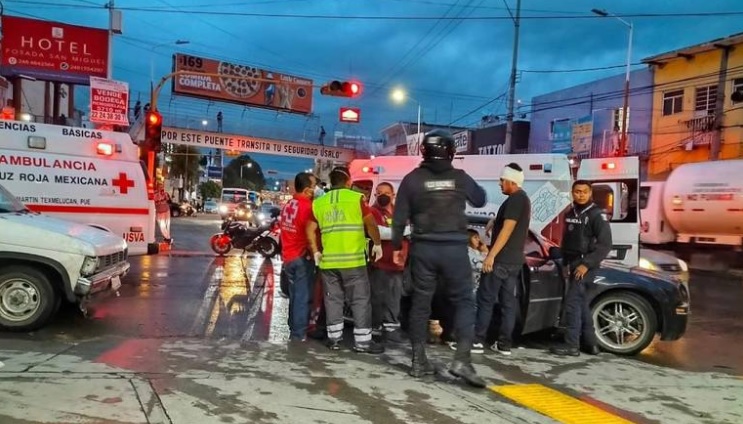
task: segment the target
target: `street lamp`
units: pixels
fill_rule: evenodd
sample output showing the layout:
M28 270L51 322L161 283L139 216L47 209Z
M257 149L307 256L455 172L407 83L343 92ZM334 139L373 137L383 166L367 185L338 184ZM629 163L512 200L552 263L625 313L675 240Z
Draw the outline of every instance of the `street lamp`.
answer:
M421 122L421 103L417 100L407 95L405 91L399 88L392 91L391 96L393 101L399 104L404 103L408 99L412 100L417 103L417 127L418 141L420 144Z
M153 47L151 51L151 83L154 83L154 60L155 50L160 47L171 45L183 45L190 44L190 41L186 40L180 40L180 39L173 42L168 42L159 44Z
M204 130L208 129L207 128L208 122L207 120L202 120L201 124L202 124Z
M240 167L240 178L242 181L243 177L243 167L252 168L252 162L248 162L250 163L244 164Z
M618 156L624 156L627 147L628 110L630 82L630 74L633 32L633 24L612 13L602 10L593 8L591 11L595 14L602 17L614 17L629 28L627 56L625 81L624 94L622 125L622 132L620 140Z

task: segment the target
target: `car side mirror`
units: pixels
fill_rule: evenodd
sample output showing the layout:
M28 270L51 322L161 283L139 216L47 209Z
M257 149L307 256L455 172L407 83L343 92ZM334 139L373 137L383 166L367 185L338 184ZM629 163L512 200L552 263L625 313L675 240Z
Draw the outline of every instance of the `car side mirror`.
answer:
M562 253L559 247L553 246L551 247L550 247L548 252L549 254L550 259L557 261L561 260L563 258Z

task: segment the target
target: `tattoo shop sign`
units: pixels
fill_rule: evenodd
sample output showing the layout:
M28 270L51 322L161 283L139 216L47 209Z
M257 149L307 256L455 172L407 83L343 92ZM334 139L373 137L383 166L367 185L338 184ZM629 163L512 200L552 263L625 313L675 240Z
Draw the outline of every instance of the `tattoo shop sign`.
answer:
M175 128L163 128L162 137L162 142L206 148L216 148L244 153L258 153L302 158L321 159L330 159L341 162L350 162L354 157L355 151L351 149L333 147L314 144L290 142L281 140L221 133L197 131Z

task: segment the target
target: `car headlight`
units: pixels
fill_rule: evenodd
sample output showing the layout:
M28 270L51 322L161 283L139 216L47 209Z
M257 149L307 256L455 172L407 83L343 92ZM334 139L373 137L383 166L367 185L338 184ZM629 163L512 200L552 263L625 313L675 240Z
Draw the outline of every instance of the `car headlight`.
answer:
M644 258L640 258L639 261L639 267L644 269L651 270L655 270L657 269L653 263Z
M219 206L219 211L223 213L225 213L229 210L228 209L226 205L223 205Z
M679 266L682 272L688 272L689 270L688 265L684 260L678 259Z
M98 266L98 257L86 257L81 268L80 272L82 276L89 276L94 273Z
M259 213L258 215L258 219L260 220L264 220L266 218L264 213Z

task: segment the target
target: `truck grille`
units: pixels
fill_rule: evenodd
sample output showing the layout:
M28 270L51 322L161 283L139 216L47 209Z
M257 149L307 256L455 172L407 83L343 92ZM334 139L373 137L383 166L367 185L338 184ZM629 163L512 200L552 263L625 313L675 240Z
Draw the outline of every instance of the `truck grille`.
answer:
M98 257L98 266L96 271L99 272L107 269L127 260L128 256L128 249L124 249L123 251L118 252L108 255Z

